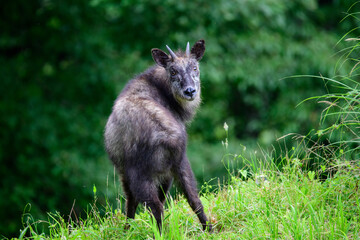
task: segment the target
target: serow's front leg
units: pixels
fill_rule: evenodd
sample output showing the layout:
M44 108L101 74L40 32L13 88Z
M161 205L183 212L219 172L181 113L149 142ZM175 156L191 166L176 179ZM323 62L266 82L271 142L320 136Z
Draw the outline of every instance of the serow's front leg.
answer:
M188 160L186 156L181 160L180 166L175 170L175 174L179 184L184 193L184 194L187 199L189 204L192 209L197 215L202 225L204 230L212 231L212 226L208 220L207 216L205 215L203 206L199 198L197 191L196 185L196 181Z

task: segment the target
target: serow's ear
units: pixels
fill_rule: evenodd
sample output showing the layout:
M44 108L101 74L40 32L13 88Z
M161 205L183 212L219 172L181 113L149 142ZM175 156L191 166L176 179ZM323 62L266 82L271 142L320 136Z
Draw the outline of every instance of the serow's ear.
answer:
M201 40L197 41L191 49L191 53L195 58L198 61L200 61L202 58L204 54L205 50L205 42L204 40Z
M167 64L170 60L169 56L166 53L159 49L155 48L151 50L152 54L152 56L154 60L158 65L163 67L166 68Z

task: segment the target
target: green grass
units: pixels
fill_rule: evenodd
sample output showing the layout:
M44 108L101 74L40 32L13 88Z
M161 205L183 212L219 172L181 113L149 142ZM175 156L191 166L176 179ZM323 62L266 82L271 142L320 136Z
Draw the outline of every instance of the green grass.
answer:
M244 179L231 175L226 185L219 184L218 192L209 192L209 187L205 187L201 198L209 217L214 225L214 233L202 232L200 224L183 196L179 196L175 199L169 198L165 212L162 236L158 233L149 213L143 209L136 216L135 220L128 221L130 228L125 230L126 220L124 214L107 206L105 215L101 214L96 204L92 204L86 219L71 220L58 214L49 215L48 227L51 232L47 235L36 232L37 222L28 225L22 230L19 239L152 239L153 235L157 239L360 239L360 198L359 185L360 167L357 163L348 162L340 167L334 176L324 181L318 181L312 172L303 172L293 159L289 159L288 163L282 171L257 168L259 172L252 172L252 177Z

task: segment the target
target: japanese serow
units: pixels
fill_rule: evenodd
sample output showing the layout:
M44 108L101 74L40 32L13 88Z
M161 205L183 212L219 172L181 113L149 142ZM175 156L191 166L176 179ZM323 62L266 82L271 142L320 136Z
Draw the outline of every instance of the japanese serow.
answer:
M127 218L134 218L138 203L144 204L151 212L157 222L157 226L161 231L164 200L174 179L179 185L193 210L197 215L204 229L212 230L212 226L205 215L203 206L198 196L195 179L186 154L187 142L186 124L192 119L200 103L200 75L199 62L205 51L205 40L198 40L191 49L188 42L185 53L180 51L175 53L166 45L170 55L159 49L151 49L152 56L157 65L147 70L133 79L127 84L114 103L113 110L107 122L105 130L105 146L109 157L120 174L126 199L126 212Z

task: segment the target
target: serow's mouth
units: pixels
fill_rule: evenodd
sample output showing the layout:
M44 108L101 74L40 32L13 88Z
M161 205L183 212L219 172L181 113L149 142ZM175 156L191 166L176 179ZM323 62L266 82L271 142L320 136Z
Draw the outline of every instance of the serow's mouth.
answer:
M184 96L187 101L193 101L195 99L195 95L191 96L192 97L188 96Z

